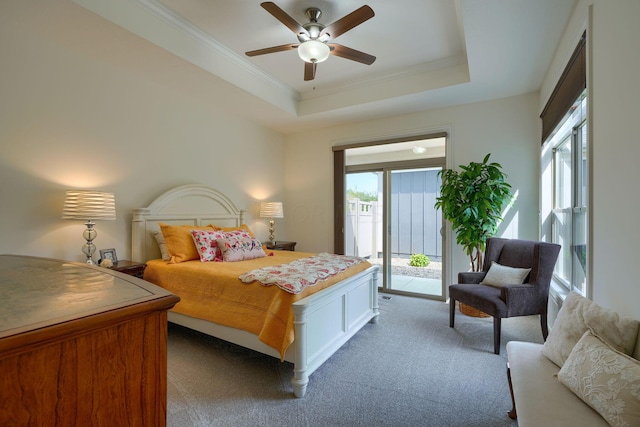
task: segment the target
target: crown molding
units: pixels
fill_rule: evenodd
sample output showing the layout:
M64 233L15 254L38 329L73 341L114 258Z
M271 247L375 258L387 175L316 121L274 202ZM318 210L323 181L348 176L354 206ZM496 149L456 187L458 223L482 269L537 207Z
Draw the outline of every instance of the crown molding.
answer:
M111 0L107 2L100 0L72 0L77 4L93 12L164 49L234 85L292 114L297 115L297 107L300 96L297 91L263 71L218 42L212 37L161 4L153 0Z

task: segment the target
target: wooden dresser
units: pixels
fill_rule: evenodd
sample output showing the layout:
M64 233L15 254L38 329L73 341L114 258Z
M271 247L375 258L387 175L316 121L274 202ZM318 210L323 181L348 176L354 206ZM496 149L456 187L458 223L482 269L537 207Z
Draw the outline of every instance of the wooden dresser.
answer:
M89 265L41 258L6 255L0 255L0 403L0 425L37 426L162 426L166 425L167 373L167 311L179 301L178 297L158 287L129 275Z

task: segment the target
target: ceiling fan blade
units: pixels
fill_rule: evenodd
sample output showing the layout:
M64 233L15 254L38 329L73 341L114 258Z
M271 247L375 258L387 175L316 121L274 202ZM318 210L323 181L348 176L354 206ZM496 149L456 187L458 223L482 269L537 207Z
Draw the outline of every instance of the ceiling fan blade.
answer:
M374 11L367 5L363 6L324 28L320 35L328 34L333 39L361 24L374 16Z
M279 52L291 50L296 49L300 44L287 44L283 45L275 46L246 52L245 54L250 57L255 56L266 54Z
M309 34L307 30L299 23L289 15L273 2L264 2L260 5L288 28L295 34L297 35L301 33L305 34Z
M327 45L329 45L331 49L331 54L336 56L355 61L368 65L371 65L376 59L376 57L360 51L338 44L332 43Z
M305 81L309 81L314 80L316 71L317 63L313 63L305 62L304 75L304 79Z

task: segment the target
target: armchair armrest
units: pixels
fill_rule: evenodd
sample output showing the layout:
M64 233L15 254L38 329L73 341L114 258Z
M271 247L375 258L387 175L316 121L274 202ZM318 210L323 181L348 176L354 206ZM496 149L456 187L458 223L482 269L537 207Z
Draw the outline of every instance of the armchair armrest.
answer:
M524 283L526 284L520 284L506 285L501 288L501 298L506 304L509 317L514 316L533 314L537 314L540 313L538 305L539 299L536 286Z
M483 280L486 275L486 272L458 272L458 283L465 284L479 284Z

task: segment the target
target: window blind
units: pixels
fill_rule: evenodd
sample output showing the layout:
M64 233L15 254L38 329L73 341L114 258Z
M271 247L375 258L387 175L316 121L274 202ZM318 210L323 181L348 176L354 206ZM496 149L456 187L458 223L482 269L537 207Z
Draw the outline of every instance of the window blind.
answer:
M542 144L546 141L553 131L566 115L570 108L586 87L586 31L582 36L570 59L552 93L540 116L542 120Z

